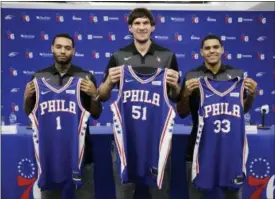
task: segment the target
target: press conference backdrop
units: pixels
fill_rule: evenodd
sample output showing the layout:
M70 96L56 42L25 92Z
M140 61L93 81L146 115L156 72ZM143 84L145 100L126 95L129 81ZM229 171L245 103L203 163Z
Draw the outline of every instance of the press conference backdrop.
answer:
M132 41L132 36L128 33L127 18L130 10L60 10L38 9L17 9L3 8L2 13L2 44L1 48L2 56L1 80L2 86L2 118L7 125L16 123L21 125L28 124L29 120L23 111L23 97L25 86L30 79L34 72L53 63L53 56L50 49L52 40L55 34L66 32L74 37L76 49L73 62L94 74L99 85L104 75L105 68L113 52ZM256 100L250 112L246 116L246 121L255 124L261 124L261 118L260 107L265 104L269 106L270 110L266 117L266 123L270 125L275 123L274 117L275 107L275 91L274 87L275 69L274 37L275 33L274 12L222 11L164 11L157 10L153 11L156 22L156 29L152 36L156 42L171 49L176 55L179 65L181 77L189 70L201 64L203 60L199 52L201 39L209 33L220 35L225 47L225 52L222 58L223 62L242 69L252 78L258 82L258 88ZM91 125L107 125L111 123L112 116L109 105L116 97L117 89L113 89L112 99L104 104L104 110L100 118L96 121L91 121ZM191 125L190 117L183 120L177 117L176 123ZM156 57L156 62L160 58Z

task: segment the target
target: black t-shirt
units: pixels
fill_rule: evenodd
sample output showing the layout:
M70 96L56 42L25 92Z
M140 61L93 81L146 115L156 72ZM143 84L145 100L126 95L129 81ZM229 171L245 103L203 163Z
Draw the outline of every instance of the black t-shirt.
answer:
M170 68L176 71L179 71L178 66L178 65L175 54L168 49L157 44L153 41L147 53L143 56L138 52L134 44L135 43L132 43L122 48L118 51L114 53L111 57L107 66L105 70L105 78L104 76L103 82L105 81L108 75L108 70L113 67L119 66L125 64L132 65L135 70L139 70L138 72L140 73L147 74L148 69L147 71L146 67L163 68Z

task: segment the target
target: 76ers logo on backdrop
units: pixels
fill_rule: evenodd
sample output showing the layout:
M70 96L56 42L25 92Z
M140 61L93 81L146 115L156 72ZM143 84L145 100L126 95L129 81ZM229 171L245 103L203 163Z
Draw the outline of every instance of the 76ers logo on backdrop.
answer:
M128 23L128 14L124 14L124 22Z
M227 15L225 17L225 23L227 24L231 24L233 22L232 17L231 17Z
M183 36L180 34L176 32L174 35L174 39L177 41L182 41L183 40Z
M192 16L191 21L191 22L196 24L199 23L199 17L195 16Z
M241 34L241 41L245 42L249 42L249 36L244 34Z
M265 54L261 53L258 52L257 55L258 60L265 60Z
M29 59L32 59L33 57L33 52L32 52L28 50L26 50L25 57Z
M17 70L13 68L10 68L10 75L13 76L17 76L18 74Z
M254 158L256 159L252 160L248 166L250 174L249 176L248 174L248 185L254 187L258 187L252 194L249 199L260 199L263 191L266 187L266 197L263 197L269 199L274 199L274 189L275 189L274 185L274 181L275 175L271 177L269 177L273 174L269 171L272 171L270 163L264 158ZM261 172L259 171L263 170L266 172Z
M192 54L192 59L199 59L199 54L193 51Z
M14 40L15 38L15 34L9 31L7 31L7 38L10 40Z
M80 41L83 39L82 34L81 34L77 32L75 32L74 37L75 40Z
M63 21L64 23L64 16L63 16L58 13L56 15L56 22L62 23Z
M49 35L47 34L43 31L40 33L40 36L41 40L49 40Z
M100 57L100 56L99 52L95 51L92 51L92 58L95 59L99 59Z
M258 22L261 24L266 24L266 20L267 21L265 17L261 16L258 17Z
M12 102L11 108L13 112L18 111L19 111L19 106L17 104L13 103Z
M35 182L36 180L36 169L34 164L30 159L26 158L25 159L21 159L18 163L17 167L18 169L17 184L18 186L22 187L26 187L20 198L21 199L27 199L31 198L31 194L33 198L37 198L37 196L40 197L40 192ZM32 190L32 195L31 193Z
M91 13L89 18L91 23L97 23L98 21L98 17L94 15Z
M223 55L226 60L231 60L232 58L232 54L228 52L224 52L224 54Z
M30 16L25 14L26 13L22 13L21 19L25 22L30 22Z
M159 14L158 14L157 18L159 23L165 23L165 17Z
M117 40L116 39L116 35L111 32L109 32L108 35L108 40L113 41Z

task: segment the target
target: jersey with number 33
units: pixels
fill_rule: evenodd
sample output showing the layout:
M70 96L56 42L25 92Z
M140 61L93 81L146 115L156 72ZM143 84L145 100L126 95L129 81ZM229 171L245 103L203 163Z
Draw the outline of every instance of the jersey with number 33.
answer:
M199 80L200 99L199 114L199 123L196 142L195 144L192 168L192 179L195 186L201 189L212 189L215 187L225 187L235 189L240 188L244 183L246 172L246 163L248 155L248 147L245 129L243 101L244 81L238 77L232 79L227 81L217 81L204 77Z
M166 82L165 78L167 69L156 69L156 73L149 75L141 75L135 72L131 66L123 66L121 73L120 86L117 100L110 106L113 113L113 125L117 151L119 156L119 171L122 183L132 182L145 184L157 187L161 189L167 159L170 152L175 113L169 102L167 95Z
M45 78L35 78L34 81L36 93L36 101L34 109L29 115L32 122L34 132L33 135L33 139L36 159L38 167L38 186L43 189L58 188L54 185L57 184L61 185L72 182L81 186L81 173L82 161L84 150L85 132L86 134L87 123L90 113L83 108L80 97L80 87L81 79L76 77L71 77L64 86L54 86L49 84Z

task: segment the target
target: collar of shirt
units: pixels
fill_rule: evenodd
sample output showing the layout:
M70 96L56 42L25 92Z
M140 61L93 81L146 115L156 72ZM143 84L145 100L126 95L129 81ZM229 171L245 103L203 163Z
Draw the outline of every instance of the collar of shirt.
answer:
M216 74L225 72L228 68L227 65L223 64L221 64L221 66L219 70ZM202 72L203 71L205 73L209 72L212 73L212 71L207 68L204 63L201 65Z
M133 41L130 45L125 48L125 50L130 51L134 54L140 54L137 49ZM152 40L150 41L152 42L147 53L145 54L151 54L153 55L156 49L156 45L154 41Z
M73 76L75 71L74 72L74 67L72 63L69 69L63 76ZM57 70L54 64L53 64L50 69L50 72L55 75L56 74L60 74Z

